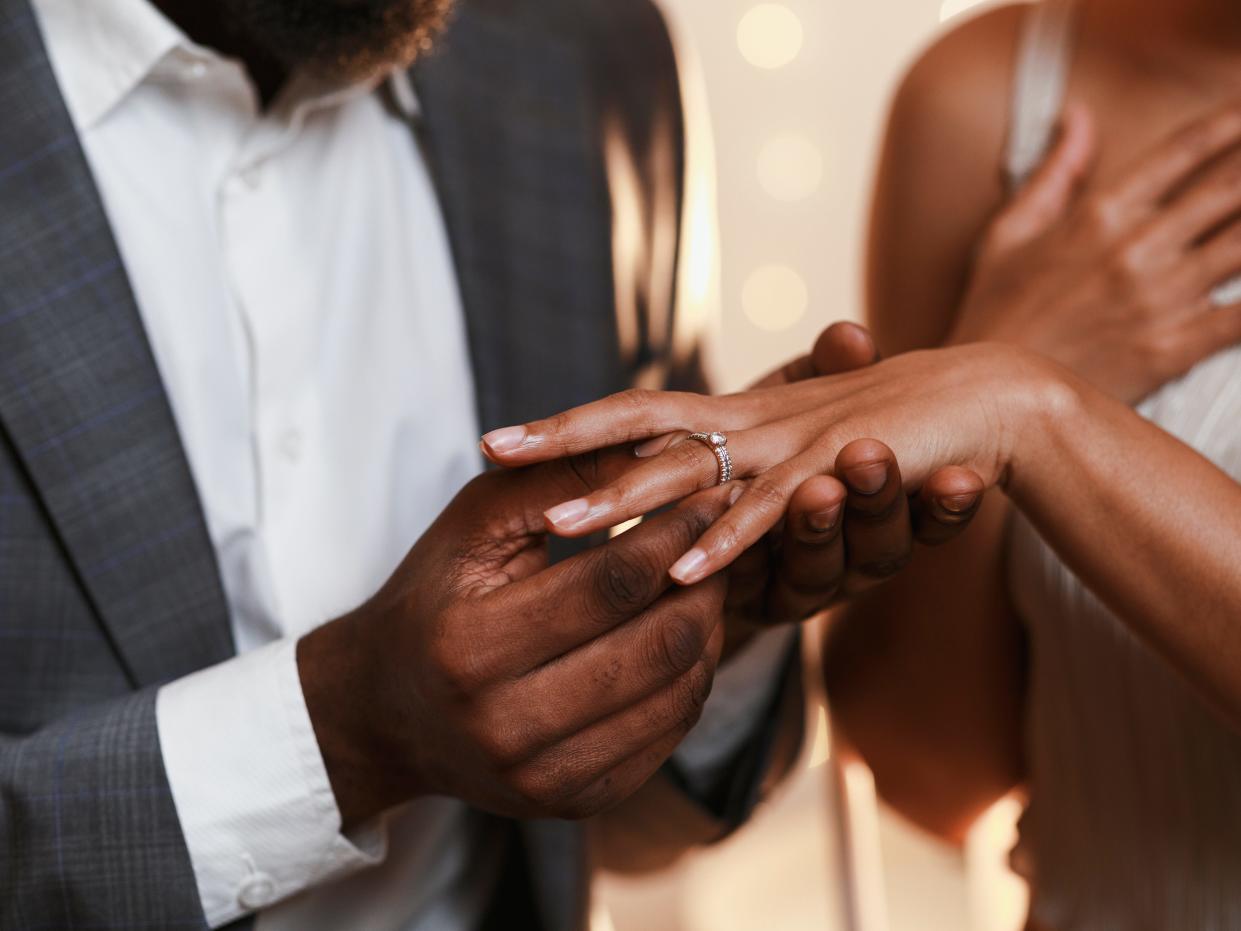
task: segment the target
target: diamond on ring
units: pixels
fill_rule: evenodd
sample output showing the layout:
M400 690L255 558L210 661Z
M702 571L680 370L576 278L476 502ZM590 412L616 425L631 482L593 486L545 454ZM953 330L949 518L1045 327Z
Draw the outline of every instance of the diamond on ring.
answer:
M718 479L717 484L721 485L730 482L733 476L733 463L727 447L728 437L720 431L714 431L709 433L691 433L689 438L703 443L709 447L717 458L718 466Z

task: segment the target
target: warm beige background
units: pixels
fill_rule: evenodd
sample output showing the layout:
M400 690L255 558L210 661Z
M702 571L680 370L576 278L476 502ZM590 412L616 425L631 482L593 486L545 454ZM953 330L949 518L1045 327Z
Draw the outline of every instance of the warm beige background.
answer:
M860 317L860 276L866 208L887 100L904 68L951 16L985 4L956 0L779 0L783 10L766 10L768 26L739 35L739 26L760 0L662 0L701 60L715 133L722 233L722 372L731 388L805 349L828 321ZM839 773L832 757L820 705L810 708L811 742L797 776L751 826L721 848L688 859L667 876L639 882L605 879L595 931L737 931L859 928L874 931L1006 931L1019 926L1020 889L1004 878L998 863L1012 825L1012 810L999 812L966 855L937 846L886 814L876 813L865 772ZM790 12L800 24L801 41L795 58L783 67L764 69L747 62L740 48L780 56L782 27ZM804 282L804 301L795 287L769 292L752 288L749 317L742 297L752 272L769 264L786 267ZM815 164L815 149L822 164L822 180L809 195L792 201L776 199L760 182L760 173L786 197L797 194L802 170ZM762 152L771 139L795 135L789 162Z

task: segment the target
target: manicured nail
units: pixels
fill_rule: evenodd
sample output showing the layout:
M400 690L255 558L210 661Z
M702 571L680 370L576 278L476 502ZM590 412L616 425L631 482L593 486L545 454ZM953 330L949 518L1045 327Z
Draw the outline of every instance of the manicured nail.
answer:
M730 507L735 504L744 493L745 489L744 485L740 483L736 483L729 493L729 505Z
M826 533L835 529L841 512L841 505L837 505L821 511L811 513L806 516L806 522L810 529L818 533Z
M553 525L559 529L566 530L571 530L580 524L590 511L589 503L585 498L574 500L557 506L546 511L544 516Z
M670 570L671 577L679 583L687 585L698 581L698 575L707 562L707 553L698 547L689 551L678 560Z
M962 514L967 512L973 508L979 501L979 495L975 494L966 494L941 498L940 501L945 510L953 514Z
M671 437L667 436L663 436L645 441L634 448L634 455L638 458L649 458L659 454L667 448L671 441Z
M844 470L846 479L853 490L864 495L874 495L883 489L887 483L888 472L887 463L880 461L853 466Z
M502 454L514 451L523 445L527 437L527 430L523 425L495 430L483 436L482 441L493 453Z

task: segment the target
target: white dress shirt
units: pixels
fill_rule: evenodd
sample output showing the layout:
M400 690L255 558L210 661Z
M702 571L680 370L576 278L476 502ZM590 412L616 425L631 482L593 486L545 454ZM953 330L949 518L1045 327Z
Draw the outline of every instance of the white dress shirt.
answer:
M368 84L334 89L296 78L265 111L242 65L194 44L146 0L35 0L54 68L104 201L180 431L220 565L239 657L161 688L156 710L164 760L207 919L214 928L258 910L260 931L467 929L476 924L499 866L489 858L488 822L455 800L423 798L366 830L346 838L301 692L294 654L297 638L373 595L452 496L482 468L462 306L439 204L411 126L417 104L403 75L394 79L393 108ZM718 765L752 726L785 640L769 637L712 704L684 759L698 774Z

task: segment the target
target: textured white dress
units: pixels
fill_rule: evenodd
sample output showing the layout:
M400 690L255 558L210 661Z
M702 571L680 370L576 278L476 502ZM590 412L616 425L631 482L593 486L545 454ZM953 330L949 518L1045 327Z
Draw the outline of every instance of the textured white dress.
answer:
M1168 664L1141 642L1081 584L1023 519L1016 520L1010 536L1010 586L1031 640L1031 670L1028 733L1031 803L1024 818L1013 864L1032 881L1032 923L1057 931L1109 929L1159 929L1165 931L1241 929L1241 737L1215 717ZM1072 5L1064 0L1049 0L1030 9L1019 49L1008 170L1015 184L1027 177L1046 151L1061 106L1072 56ZM1231 349L1207 361L1139 406L1140 413L1194 447L1241 480L1241 349ZM1135 537L1130 545L1141 548L1149 542ZM1182 622L1196 623L1188 609Z

